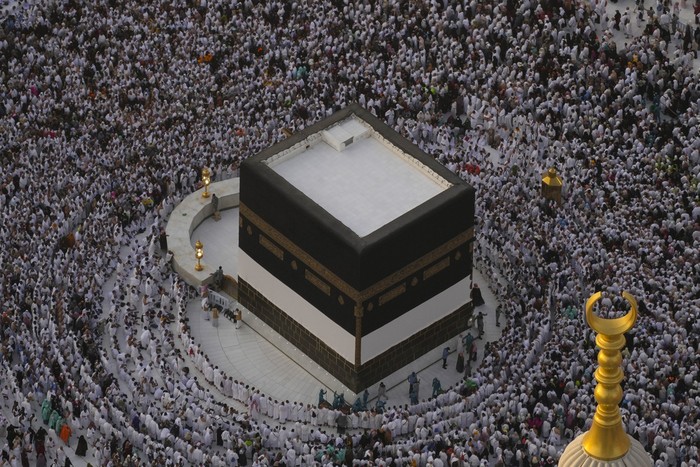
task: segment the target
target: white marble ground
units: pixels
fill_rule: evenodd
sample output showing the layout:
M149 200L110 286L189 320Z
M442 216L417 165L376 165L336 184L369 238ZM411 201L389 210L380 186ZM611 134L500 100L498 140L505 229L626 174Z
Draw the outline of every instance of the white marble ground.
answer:
M285 400L316 404L318 400L318 391L324 387L328 393L327 398L332 397L333 391L345 393L346 400L354 399L353 393L309 358L305 356L249 312L244 311L244 324L237 330L230 321L222 317L217 328L203 319L199 302L194 300L188 307L192 335L201 345L213 364L235 379L242 380L259 389L268 396L280 401ZM462 375L456 371L456 339L453 338L404 368L384 379L389 398L388 405L408 404L409 400L407 378L411 371L416 371L422 382L420 399L429 397L432 380L436 376L445 388L455 384L461 379ZM215 256L224 269L224 273L235 277L235 258L230 257L232 249L228 242L230 229L238 230L237 212L230 210L222 213L222 220L218 222L209 217L193 233L192 239L199 239L205 243L205 256ZM494 311L497 304L495 297L485 286L489 282L476 270L473 280L480 284L486 304L477 309L486 313L484 340L476 340L480 363L486 342L499 340L501 334L500 329L496 327ZM441 353L443 346L450 346L453 351L448 360L448 369L442 369ZM371 400L376 396L378 384L369 388ZM214 245L225 243L220 251L214 251Z
M220 211L221 219L216 222L212 217L208 218L194 230L190 238L193 251L197 239L204 244L204 256L200 262L212 273L221 265L225 273L237 278L238 265L237 254L239 235L238 222L239 208L238 207Z

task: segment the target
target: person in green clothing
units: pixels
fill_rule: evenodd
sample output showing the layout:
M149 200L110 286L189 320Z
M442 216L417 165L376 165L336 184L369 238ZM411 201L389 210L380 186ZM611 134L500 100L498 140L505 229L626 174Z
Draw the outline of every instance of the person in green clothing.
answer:
M49 420L51 413L51 401L49 397L46 397L42 403L41 408L41 415L43 420L45 424L49 422Z
M472 343L474 339L474 338L470 332L468 332L466 336L465 336L463 340L463 344L465 352L470 353L471 351Z
M51 414L49 420L49 428L55 430L55 428L57 421L61 418L60 415L57 410L54 409Z
M65 423L65 421L64 417L59 414L59 416L57 420L56 421L54 428L55 432L60 435L60 432L62 428Z
M335 458L337 463L341 465L345 465L344 464L346 453L344 445L343 447L339 447L337 451L336 450L336 454Z
M484 333L484 319L485 314L481 312L479 312L476 317L477 323L478 333L479 331L478 339L482 339L482 337Z
M441 392L442 391L441 384L441 383L437 377L434 377L432 383L432 397L434 398L438 396Z

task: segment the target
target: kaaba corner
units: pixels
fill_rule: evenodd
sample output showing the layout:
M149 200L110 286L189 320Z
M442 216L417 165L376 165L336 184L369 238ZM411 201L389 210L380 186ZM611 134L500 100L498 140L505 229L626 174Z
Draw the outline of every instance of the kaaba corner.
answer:
M361 107L355 103L243 162L240 173L239 280L238 300L244 306L357 394L467 328L467 322L471 313L470 284L473 251L475 189Z

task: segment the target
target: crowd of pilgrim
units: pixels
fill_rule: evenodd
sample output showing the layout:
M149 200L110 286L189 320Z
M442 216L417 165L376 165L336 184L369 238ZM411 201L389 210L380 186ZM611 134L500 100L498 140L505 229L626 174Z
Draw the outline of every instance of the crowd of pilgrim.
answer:
M102 466L163 465L303 465L526 466L555 464L567 443L590 426L594 408L592 366L596 355L594 337L582 318L582 306L590 292L604 290L600 314L613 317L628 310L619 292L629 290L639 301L639 319L625 346L622 413L625 426L660 466L698 466L700 435L697 349L700 306L700 142L697 117L700 81L693 67L700 39L697 23L678 21L679 9L694 6L661 0L639 0L618 13L604 0L485 1L425 0L160 0L149 2L126 0L4 2L0 44L0 230L4 248L0 249L0 466L69 465L78 461ZM344 418L337 411L294 401L281 402L215 368L190 333L184 308L197 294L172 273L157 240L173 207L197 187L201 167L210 167L216 180L233 176L241 160L352 102L358 102L477 188L477 246L474 258L501 302L502 338L489 346L467 381L409 406L386 405L385 412L361 411ZM540 197L540 173L555 166L565 183L561 206Z

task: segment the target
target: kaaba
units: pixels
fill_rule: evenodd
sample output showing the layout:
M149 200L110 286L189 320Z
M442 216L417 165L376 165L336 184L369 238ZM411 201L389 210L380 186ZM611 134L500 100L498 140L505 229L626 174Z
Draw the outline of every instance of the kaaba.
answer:
M240 168L240 216L239 220L238 299L240 303L357 394L466 329L472 309L470 294L474 232L474 189L362 107L354 103L244 161Z

